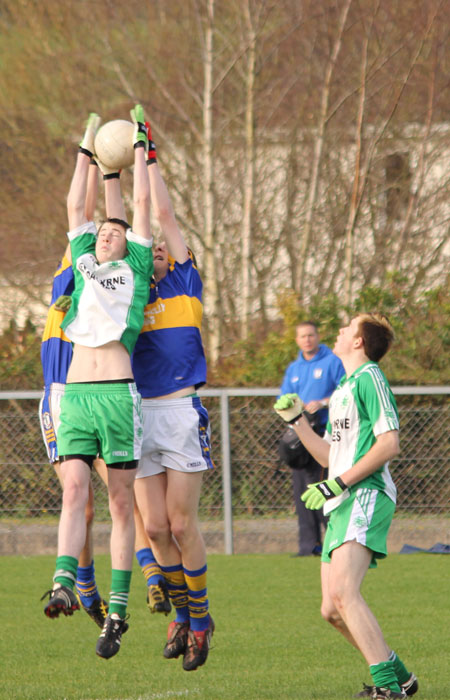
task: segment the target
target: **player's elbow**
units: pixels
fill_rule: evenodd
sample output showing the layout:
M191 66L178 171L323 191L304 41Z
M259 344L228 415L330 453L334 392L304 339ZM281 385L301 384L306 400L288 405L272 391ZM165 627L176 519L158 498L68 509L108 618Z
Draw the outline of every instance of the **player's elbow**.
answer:
M67 213L69 222L78 222L78 221L82 222L86 220L85 216L84 205L77 201L73 201L70 197L67 200Z
M393 430L385 433L382 437L383 446L387 454L387 459L392 459L396 457L400 452L400 445L399 434L398 430Z
M175 220L174 214L172 209L170 205L166 205L160 206L154 203L153 209L157 221L162 231L165 231L168 226L173 224Z
M392 430L390 434L391 443L392 455L394 457L396 457L399 453L400 455L400 436L399 438L398 430Z
M395 450L393 456L394 457L398 456L400 454L401 450L400 443L398 439L397 440L395 446Z

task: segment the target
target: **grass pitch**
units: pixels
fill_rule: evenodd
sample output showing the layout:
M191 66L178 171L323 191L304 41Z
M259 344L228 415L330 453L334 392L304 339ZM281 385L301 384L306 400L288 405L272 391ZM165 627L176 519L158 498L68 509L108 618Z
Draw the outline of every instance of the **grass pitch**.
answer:
M150 615L145 604L145 581L136 563L129 602L130 628L123 638L121 652L108 662L94 655L99 630L82 610L69 618L51 620L45 617L40 596L50 587L55 557L1 557L2 603L0 653L1 673L0 698L6 700L161 700L183 698L190 700L325 700L351 698L370 678L364 659L320 616L319 561L315 558L292 559L287 555L211 555L208 559L208 579L211 611L217 625L209 657L204 666L194 672L183 672L181 660L165 660L162 655L167 626L172 616ZM388 641L419 679L420 687L417 700L446 700L450 699L449 654L449 588L450 556L425 554L403 555L397 554L380 563L377 570L368 572L362 592L378 618ZM109 588L109 556L96 557L97 577L101 592L107 599Z

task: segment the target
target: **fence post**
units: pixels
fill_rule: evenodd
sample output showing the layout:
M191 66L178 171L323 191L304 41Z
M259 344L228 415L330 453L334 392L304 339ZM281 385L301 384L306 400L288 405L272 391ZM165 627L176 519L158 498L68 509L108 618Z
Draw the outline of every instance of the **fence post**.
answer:
M233 524L232 501L231 455L230 446L229 402L228 394L226 390L220 390L221 420L221 443L222 465L223 502L224 514L224 532L225 554L233 554Z

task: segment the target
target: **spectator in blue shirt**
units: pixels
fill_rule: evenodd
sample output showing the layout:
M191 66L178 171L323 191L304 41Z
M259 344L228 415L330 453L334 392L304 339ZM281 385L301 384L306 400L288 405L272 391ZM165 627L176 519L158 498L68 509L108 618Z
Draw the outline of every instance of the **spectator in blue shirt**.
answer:
M296 342L299 348L298 357L287 367L281 387L280 394L297 393L304 403L311 425L318 434L324 434L328 418L328 403L331 395L345 372L341 360L325 345L320 343L317 323L309 320L300 323L296 329ZM326 527L326 520L322 510L308 510L299 497L306 489L308 484L323 480L326 476L323 469L302 446L293 431L288 431L287 436L281 439L279 449L280 456L291 468L294 501L298 519L299 535L297 556L321 555L322 525Z

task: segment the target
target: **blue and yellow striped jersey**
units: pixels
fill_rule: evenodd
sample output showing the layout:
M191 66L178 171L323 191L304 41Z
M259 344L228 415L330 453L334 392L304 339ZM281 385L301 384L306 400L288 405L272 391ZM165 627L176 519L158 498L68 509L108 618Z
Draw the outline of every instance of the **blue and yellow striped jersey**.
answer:
M202 299L202 282L197 269L190 258L183 265L176 262L171 264L167 273L158 283L151 282L149 300L144 312L144 323L132 356L132 366L137 388L143 397L148 398L169 394L182 388L193 385L197 388L206 383L206 361L201 336L201 326L203 310Z
M60 327L61 322L65 316L63 312L55 310L54 305L59 296L72 294L74 287L74 278L72 266L65 254L55 273L52 288L51 302L42 338L41 353L41 360L45 385L47 386L54 382L65 384L68 370L72 356L72 344Z

